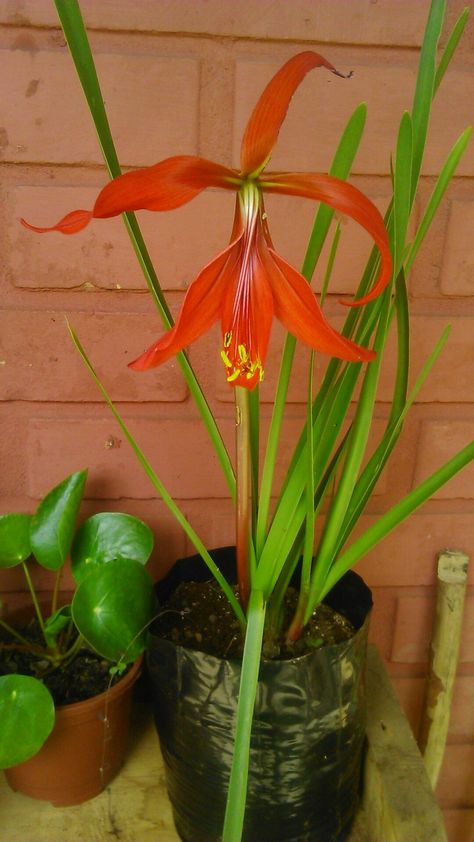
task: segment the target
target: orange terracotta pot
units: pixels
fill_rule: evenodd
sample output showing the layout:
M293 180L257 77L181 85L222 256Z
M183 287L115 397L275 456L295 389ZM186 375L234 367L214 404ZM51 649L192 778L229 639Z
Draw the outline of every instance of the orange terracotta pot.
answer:
M79 703L57 707L55 725L52 732L38 753L29 760L5 770L7 781L12 789L34 798L49 801L55 806L61 807L79 804L100 794L120 769L127 746L133 685L139 675L142 658L139 658L123 679L106 692Z
M100 794L120 769L125 755L130 728L130 716L133 686L140 673L143 655L132 666L125 676L110 689L94 697L77 703L56 707L56 716L53 730L40 750L34 757L22 763L4 770L8 784L13 789L31 797L51 802L55 806L61 807L79 804ZM13 614L16 621L24 612L20 611Z

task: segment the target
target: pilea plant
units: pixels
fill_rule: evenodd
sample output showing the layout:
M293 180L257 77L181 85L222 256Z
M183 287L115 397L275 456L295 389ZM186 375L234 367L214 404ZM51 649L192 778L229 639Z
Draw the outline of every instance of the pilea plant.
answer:
M112 682L145 648L147 627L153 611L153 589L151 579L145 567L153 548L153 533L144 522L127 514L106 512L93 515L76 530L76 524L88 471L82 470L69 476L56 486L43 498L34 514L13 513L0 516L0 568L22 566L32 601L32 613L37 633L34 637L0 617L0 653L29 653L35 657L29 663L30 675L13 672L0 675L0 768L7 768L28 759L38 752L53 728L55 717L55 700L44 682L53 671L66 667L86 648L110 662L109 671ZM51 598L46 612L34 587L31 566L33 560L52 574ZM60 605L60 585L65 564L69 557L76 586L71 601ZM4 657L0 662L0 672L6 672Z

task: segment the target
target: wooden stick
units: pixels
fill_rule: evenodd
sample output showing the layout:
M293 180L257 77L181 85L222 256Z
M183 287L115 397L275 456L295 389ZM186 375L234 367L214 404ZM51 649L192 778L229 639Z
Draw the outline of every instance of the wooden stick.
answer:
M438 555L438 584L435 620L430 649L430 660L425 692L425 697L418 741L431 785L435 789L442 763L448 730L454 682L458 663L464 602L466 590L469 557L461 551L447 550Z

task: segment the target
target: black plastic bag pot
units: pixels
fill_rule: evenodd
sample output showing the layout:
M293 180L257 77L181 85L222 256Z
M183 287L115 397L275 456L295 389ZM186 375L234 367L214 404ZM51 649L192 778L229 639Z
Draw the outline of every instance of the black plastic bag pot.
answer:
M320 649L293 660L262 661L253 724L247 800L243 842L341 842L347 837L357 807L365 728L364 671L371 593L360 577L350 571L324 601L352 621L357 630L352 640ZM232 757L234 725L240 678L241 662L221 659L171 643L151 635L148 658L155 718L165 766L167 786L178 834L186 842L217 842L221 837ZM177 562L168 577L157 586L158 599L162 604L181 581L204 581L210 576L199 556ZM231 548L211 553L229 579L235 571L234 553Z

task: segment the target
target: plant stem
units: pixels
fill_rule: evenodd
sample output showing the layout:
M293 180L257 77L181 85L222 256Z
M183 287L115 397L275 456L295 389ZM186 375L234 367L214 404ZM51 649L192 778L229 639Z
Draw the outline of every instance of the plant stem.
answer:
M57 608L58 599L61 579L62 577L63 567L60 567L56 573L54 589L52 600L51 609L51 613L52 615L56 612Z
M68 651L64 653L60 656L60 662L62 666L65 666L71 662L84 644L84 640L83 636L79 634L78 636Z
M33 583L27 566L25 562L22 562L23 571L26 579L33 603L40 627L47 646L47 642L45 634L44 622L40 607L37 598Z
M28 651L36 651L41 654L43 654L43 650L39 647L38 647L30 641L29 641L23 636L15 629L9 625L6 621L0 619L0 626L5 629L8 633L26 647Z
M241 842L245 810L253 714L257 690L265 616L265 604L262 591L251 591L248 610L248 622L242 664L233 759L227 800L222 842Z
M250 505L252 476L251 471L250 436L250 417L249 394L247 389L240 387L235 387L236 413L236 466L237 488L236 523L236 539L237 571L240 601L244 611L248 603L250 591L249 554L251 511Z

